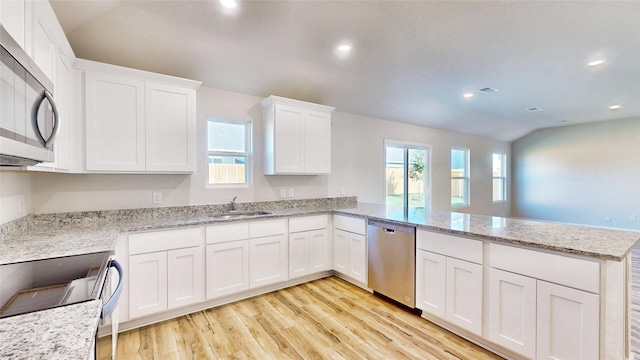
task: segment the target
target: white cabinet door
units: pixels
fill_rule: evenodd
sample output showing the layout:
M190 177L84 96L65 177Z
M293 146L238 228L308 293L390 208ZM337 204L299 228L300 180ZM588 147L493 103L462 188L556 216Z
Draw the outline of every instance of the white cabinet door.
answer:
M594 359L599 359L599 296L594 294L537 280L537 359L553 359L558 360L579 359L583 360Z
M446 320L478 335L482 335L483 283L483 269L481 265L447 257L446 309Z
M309 261L309 239L308 232L300 232L300 233L289 234L289 278L294 278L310 274Z
M304 114L303 110L287 106L277 105L275 107L274 145L275 169L275 173L304 173L305 166L304 161L303 122Z
M205 297L205 286L204 279L205 271L204 248L201 246L167 251L168 265L168 290L167 292L169 309L187 305L203 301Z
M294 233L289 235L289 278L293 278L324 271L329 269L329 249L326 229L321 230L317 230Z
M72 143L75 139L73 129L74 123L71 118L72 100L72 80L73 70L71 66L73 60L67 58L63 55L56 56L56 74L54 98L58 109L60 119L60 126L57 138L56 138L54 147L55 153L55 167L61 169L70 170L76 166L77 158L78 154L74 151L76 149Z
M87 72L85 76L86 126L86 169L92 171L145 171L145 130L144 81Z
M176 171L193 172L195 168L195 135L196 105L196 90L146 82L146 89L146 171Z
M304 121L304 165L306 173L321 174L329 174L331 171L331 114L314 111L307 111Z
M232 294L249 289L249 240L243 240L216 244L207 245L206 266L207 272L206 277L207 287L206 285L207 299L211 299Z
M416 307L424 311L444 319L446 316L445 310L446 302L446 257L441 255L422 250L418 250L416 256Z
M36 64L45 74L50 80L54 81L55 55L56 43L50 22L56 19L50 19L46 16L46 12L43 6L51 6L47 3L38 1L31 2L32 10L31 26L30 31L26 35L26 40L31 42L31 49L27 50Z
M130 318L134 318L166 310L167 308L167 252L147 253L149 254L132 255L129 259L129 266L130 270L129 277L129 312Z
M533 359L536 353L536 279L492 268L489 271L489 317L488 321L489 331L489 340L527 357Z
M349 272L349 233L345 231L336 229L334 232L334 270L347 276Z
M329 254L329 244L327 230L323 229L324 230L317 230L308 232L309 252L309 269L310 273L314 273L329 270L330 266L329 263L330 259Z
M349 257L348 264L348 276L363 283L367 282L366 272L367 266L366 258L367 254L366 245L366 239L364 235L349 233L348 248Z
M24 50L28 52L31 50L26 50L25 37L25 25L29 26L30 22L26 18L26 0L2 0L0 3L0 22L5 29L11 36Z
M288 279L288 240L286 235L277 235L254 239L249 240L250 252L250 288L254 288L283 281Z

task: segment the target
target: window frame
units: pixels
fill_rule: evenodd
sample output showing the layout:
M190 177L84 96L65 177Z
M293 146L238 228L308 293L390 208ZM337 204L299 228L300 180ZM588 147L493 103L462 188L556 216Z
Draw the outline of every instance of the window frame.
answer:
M491 161L492 177L492 197L493 203L502 203L507 202L507 165L506 161L507 157L506 153L492 153ZM501 155L501 175L496 177L493 173L494 163L493 165L495 155ZM502 184L502 189L501 193L502 199L500 200L494 200L493 195L495 192L495 180L500 180Z
M252 186L253 173L252 144L252 128L253 122L250 120L223 118L212 116L207 116L206 121L207 131L205 132L206 140L206 148L205 165L206 163L205 180L206 188L246 188ZM244 183L221 184L209 183L209 156L230 156L245 157L245 179ZM245 152L241 152L224 150L219 150L215 151L209 149L209 140L208 136L209 132L209 127L211 123L222 123L239 125L243 125L245 128Z
M463 180L463 203L459 204L452 204L450 199L450 204L451 208L455 208L470 207L470 149L462 147L452 147L449 153L450 174L452 169L453 170L451 162L452 160L452 153L454 150L459 151L464 151L465 154L464 159L464 176L451 176L450 185L452 185L454 180ZM453 198L453 194L451 192L451 186L450 187L450 198Z
M403 187L404 189L403 204L404 219L408 218L409 204L408 194L409 170L409 164L408 153L409 149L421 150L426 151L427 155L425 159L427 165L425 169L427 176L425 176L424 189L425 195L428 199L425 204L425 212L431 210L432 202L431 190L432 186L432 145L384 139L383 144L383 169L384 183L385 205L386 207L386 197L387 191L386 187L387 183L386 175L387 159L387 147L402 148L404 153L404 163L403 170L404 178Z

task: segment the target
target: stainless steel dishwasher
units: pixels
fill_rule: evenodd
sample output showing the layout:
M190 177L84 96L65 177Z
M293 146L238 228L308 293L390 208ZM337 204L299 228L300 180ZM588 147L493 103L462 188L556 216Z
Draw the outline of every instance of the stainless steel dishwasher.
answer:
M416 251L415 238L415 227L401 225L369 220L368 225L368 287L378 294L382 295L410 308L415 311L415 255Z

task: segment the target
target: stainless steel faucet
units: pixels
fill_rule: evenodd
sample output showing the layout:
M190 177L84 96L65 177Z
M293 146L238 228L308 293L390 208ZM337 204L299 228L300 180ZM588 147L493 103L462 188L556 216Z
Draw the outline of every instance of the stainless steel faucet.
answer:
M236 202L237 196L236 196L230 201L231 209L229 210L234 211L238 210L237 209L236 206Z

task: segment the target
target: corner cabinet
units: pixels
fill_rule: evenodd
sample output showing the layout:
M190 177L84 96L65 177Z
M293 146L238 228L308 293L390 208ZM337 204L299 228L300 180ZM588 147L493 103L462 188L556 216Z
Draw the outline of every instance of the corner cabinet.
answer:
M91 172L136 173L191 173L195 171L196 91L201 82L183 79L79 59L74 66L84 73L84 91L86 128L86 171Z
M264 120L265 146L265 175L306 175L329 174L331 170L331 114L336 108L317 104L274 96L270 96L262 101Z

